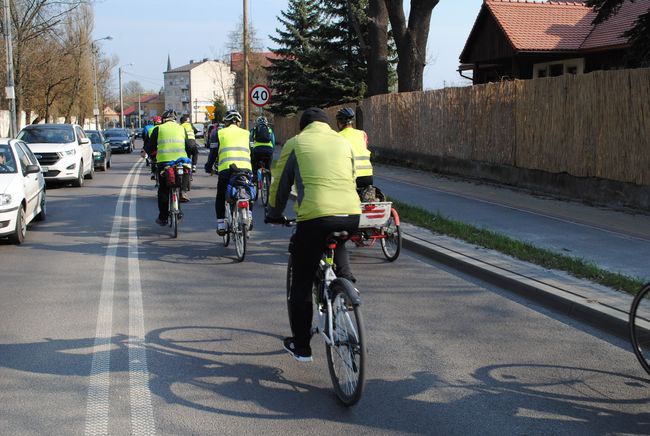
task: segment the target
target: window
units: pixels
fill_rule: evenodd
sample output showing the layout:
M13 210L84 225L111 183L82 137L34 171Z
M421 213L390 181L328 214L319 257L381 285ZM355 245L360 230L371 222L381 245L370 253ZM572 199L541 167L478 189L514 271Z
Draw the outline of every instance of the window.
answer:
M18 156L18 159L23 172L23 174L26 170L27 166L31 164L29 158L25 152L25 151L20 148L21 147L16 147L16 152Z
M576 75L577 73L577 66L570 66L566 68L566 73L569 74Z
M16 173L16 165L11 148L7 145L3 144L0 147L0 174L5 173Z
M17 147L21 149L29 159L31 165L38 165L38 161L37 159L26 144L22 142L17 142Z
M543 69L538 70L537 75L538 78L543 78L547 77L547 71L545 68Z
M549 66L549 73L550 77L555 77L563 75L564 71L564 64L559 63L561 64L553 64Z

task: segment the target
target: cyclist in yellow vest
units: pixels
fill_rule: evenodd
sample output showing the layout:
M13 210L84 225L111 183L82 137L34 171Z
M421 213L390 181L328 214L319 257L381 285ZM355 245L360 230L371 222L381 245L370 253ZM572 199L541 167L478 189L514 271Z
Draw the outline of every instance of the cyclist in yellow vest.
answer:
M190 123L190 119L189 115L182 115L180 119L180 123L182 127L186 130L188 138L190 142L191 151L192 167L192 171L195 172L199 153L198 144L197 146L195 134L196 132L194 126Z
M253 181L257 181L257 171L261 166L263 162L265 167L270 173L273 150L275 146L275 136L272 129L269 125L267 118L263 116L261 116L256 119L255 125L251 130L250 141L252 145L252 149L251 153L253 166Z
M176 123L176 113L172 110L166 110L162 116L162 123L153 129L145 150L147 154L156 156L156 161L157 171L162 171L170 162L174 162L179 159L188 158L191 151L186 131L183 127ZM162 226L167 225L168 214L169 188L161 172L161 180L158 186L158 201L159 215L155 222ZM184 195L184 191L188 189L189 183L189 174L183 174L181 198Z
M252 171L249 143L249 132L245 129L241 128L240 125L242 118L238 111L234 110L230 110L226 114L224 118L225 127L217 131L216 141L211 143L208 161L205 165L206 172L211 173L216 162L218 177L217 192L215 202L215 209L217 220L217 233L221 236L225 235L227 228L226 224L224 220L225 214L225 208L226 190L231 174L230 166L234 164L238 169Z
M312 312L311 292L312 283L328 234L337 231L355 232L359 226L360 202L356 189L354 170L354 156L350 143L329 127L327 114L320 108L309 108L303 112L300 121L300 133L286 142L279 158L274 164L273 169L275 176L270 189L269 208L264 222L283 222L282 214L287 204L292 184L296 184L298 195L294 206L297 224L290 248L294 260L289 302L291 327L293 336L284 339L284 348L298 361L312 361L310 344ZM339 244L335 254L337 275L354 281L344 244Z
M343 108L338 111L336 115L337 125L339 130L339 134L346 138L352 145L355 157L355 163L356 185L358 189L364 188L373 184L373 169L370 161L371 153L368 147L368 141L367 134L362 130L356 129L352 126L355 116L354 111L350 108Z

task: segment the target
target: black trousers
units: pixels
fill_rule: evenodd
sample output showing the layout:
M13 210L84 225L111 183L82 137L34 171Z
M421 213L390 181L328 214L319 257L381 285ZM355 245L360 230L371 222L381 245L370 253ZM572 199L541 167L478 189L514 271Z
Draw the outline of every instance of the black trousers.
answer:
M370 176L364 176L358 177L356 178L356 182L357 188L364 188L373 184L373 177L372 175Z
M260 162L264 162L264 165L270 174L271 163L273 156L273 148L265 146L259 146L252 149L253 175L253 181L257 180L257 171L260 166Z
M165 173L161 173L160 176L158 190L158 197L159 219L165 222L168 218L169 212L169 188L166 180ZM184 173L182 177L181 190L185 191L189 190L190 178L189 174Z
M227 186L230 179L231 171L229 170L225 170L218 173L217 191L216 195L215 204L215 210L217 219L223 219L225 216L225 202Z
M311 337L312 305L312 283L326 244L326 238L331 232L343 231L354 232L358 229L359 221L359 215L352 215L339 217L333 216L298 222L290 246L293 261L292 276L292 282L289 301L290 309L290 319L293 333L297 346L308 346ZM335 251L335 256L334 260L337 268L336 275L345 277L351 275L348 253L345 248L345 244L340 244Z
M197 164L199 154L199 150L198 145L195 144L192 148L191 151L191 159L192 165L194 168Z

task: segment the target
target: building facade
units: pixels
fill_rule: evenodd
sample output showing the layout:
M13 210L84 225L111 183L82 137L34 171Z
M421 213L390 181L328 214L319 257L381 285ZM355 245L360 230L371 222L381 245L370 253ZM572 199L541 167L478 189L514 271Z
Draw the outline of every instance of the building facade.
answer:
M164 83L165 109L173 109L179 114L190 114L192 122L208 122L207 106L212 106L216 98L221 98L228 107L234 107L234 90L235 74L231 72L230 66L225 62L210 60L206 59L198 62L191 60L189 64L173 69L168 65L168 69L164 73Z

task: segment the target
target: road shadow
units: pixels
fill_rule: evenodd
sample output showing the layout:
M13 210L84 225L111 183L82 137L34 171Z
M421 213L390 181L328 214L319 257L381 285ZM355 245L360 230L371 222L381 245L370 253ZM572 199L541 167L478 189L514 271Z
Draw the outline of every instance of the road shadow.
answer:
M571 366L522 364L501 364L481 367L457 380L446 380L431 372L418 371L396 378L374 378L372 355L368 365L369 375L362 401L348 410L335 401L322 358L310 365L298 365L280 350L280 336L258 330L213 326L181 326L150 331L145 337L151 392L167 403L203 412L256 420L296 420L313 419L362 426L367 430L429 434L650 434L650 383L646 380L618 372ZM47 338L39 342L16 344L0 344L0 367L33 374L90 377L93 338L67 339ZM110 340L111 373L128 373L128 337L117 333ZM306 375L319 379L319 386L305 382ZM46 391L47 383L42 380L33 389Z

